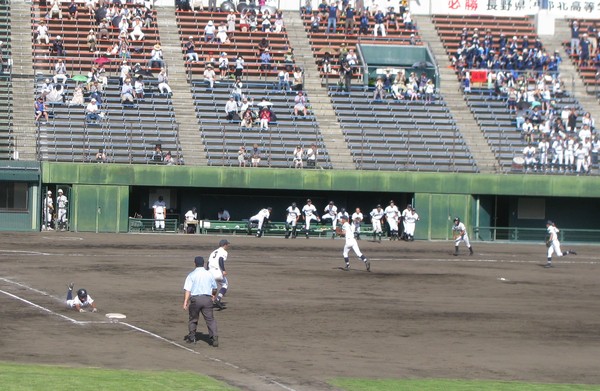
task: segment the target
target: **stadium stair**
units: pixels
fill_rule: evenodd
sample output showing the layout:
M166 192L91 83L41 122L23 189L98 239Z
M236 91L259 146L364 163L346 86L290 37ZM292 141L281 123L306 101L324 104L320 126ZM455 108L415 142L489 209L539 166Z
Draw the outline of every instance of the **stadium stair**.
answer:
M319 70L315 62L309 41L305 31L303 21L299 12L289 11L284 15L289 41L294 50L296 64L304 70L304 88L311 97L312 109L319 123L321 133L326 146L334 169L355 169L351 154L345 141L326 87L322 85Z
M569 57L562 42L570 38L569 20L555 19L555 34L551 36L539 36L543 44L550 51L558 50L562 58L562 62L560 66L560 72L561 78L566 88L572 96L578 100L584 111L588 111L595 114L600 108L598 101L593 95L594 91L593 86L589 86L589 92L577 71L577 69Z
M459 82L448 58L447 53L435 28L431 16L419 15L414 17L419 27L421 36L424 41L429 43L433 54L439 67L440 77L440 93L446 102L451 114L455 121L469 149L477 163L480 172L485 173L492 173L497 172L501 169L499 163L482 133L470 110L465 101Z
M13 133L20 160L36 160L36 130L34 122L34 78L32 52L31 2L11 2L11 26L13 69L12 81L13 95Z
M161 45L168 70L169 84L173 91L172 102L179 131L179 140L186 165L207 165L207 160L204 145L198 134L198 126L191 91L186 72L185 64L182 58L180 37L175 17L175 11L173 7L157 7L157 18L160 34Z

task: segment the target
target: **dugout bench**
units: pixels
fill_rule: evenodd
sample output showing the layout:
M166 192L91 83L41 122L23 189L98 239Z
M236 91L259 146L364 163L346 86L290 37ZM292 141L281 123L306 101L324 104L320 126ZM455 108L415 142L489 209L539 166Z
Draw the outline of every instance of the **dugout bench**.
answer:
M166 232L171 233L175 233L179 232L179 224L177 219L164 219L165 226L164 230L162 229L156 229L155 223L155 219L147 219L141 218L129 217L128 222L128 232L130 233L134 232L141 233L161 233Z

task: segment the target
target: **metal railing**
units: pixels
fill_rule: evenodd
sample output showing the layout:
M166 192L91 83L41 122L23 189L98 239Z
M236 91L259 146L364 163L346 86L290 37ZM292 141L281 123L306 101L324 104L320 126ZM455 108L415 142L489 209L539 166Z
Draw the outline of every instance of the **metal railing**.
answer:
M546 233L546 229L542 228L501 227L478 226L473 228L474 238L479 241L498 241L521 242L545 242ZM584 229L566 229L562 228L558 235L560 241L590 243L600 243L600 230Z

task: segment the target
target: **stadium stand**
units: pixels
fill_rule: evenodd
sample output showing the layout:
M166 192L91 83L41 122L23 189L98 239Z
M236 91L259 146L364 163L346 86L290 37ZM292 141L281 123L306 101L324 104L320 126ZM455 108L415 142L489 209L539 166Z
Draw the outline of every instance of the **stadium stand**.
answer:
M589 42L587 59L582 61L581 51L571 50L571 41L570 39L563 41L563 45L568 53L570 58L577 69L585 85L591 87L597 96L600 92L598 89L600 86L600 74L598 73L600 68L600 60L597 55L593 50L597 45L597 20L591 20L580 19L576 20L569 20L569 25L572 26L573 22L577 22L579 26L579 37L581 41L587 38ZM583 34L588 34L588 37L583 37ZM591 41L596 40L595 46ZM582 46L580 43L580 49Z
M38 143L37 148L39 160L70 162L95 162L98 149L103 149L106 156L106 162L149 164L167 164L164 160L153 160L153 152L157 143L162 146L163 155L170 151L174 161L171 164L184 164L178 137L178 127L173 114L173 109L169 97L158 93L156 79L145 80L147 92L143 100L136 101L135 105L125 108L121 102L119 81L115 78L110 78L103 95L100 109L105 115L97 121L87 122L85 116L85 107L81 105L56 104L48 103L48 109L51 118L47 123L41 122L38 127ZM69 101L75 88L75 82L68 80L66 87L65 101ZM36 82L39 86L44 82L45 76L38 75Z
M10 19L11 12L9 2L2 0L0 3L0 160L4 160L13 158L12 154L14 150L14 141L12 131L13 126L12 103L12 88L10 62L11 54L11 42Z
M372 91L366 91L361 87L353 87L350 94L338 94L335 87L330 87L331 98L345 137L352 154L357 169L378 170L462 172L478 172L477 166L451 116L442 98L438 97L430 103L425 105L423 101L391 100L372 101Z
M284 93L277 89L277 84L251 81L244 84L244 96L255 98L253 107L257 110L262 98L267 100L276 116L276 121L271 122L268 130L260 130L256 124L250 129L241 129L239 117L231 122L227 120L224 108L230 96L232 84L226 81L217 84L211 93L206 93L206 82L193 80L192 91L202 138L206 149L209 166L238 166L238 151L243 145L249 154L253 144L258 144L261 151L261 167L293 167L293 151L298 144L306 150L313 142L318 148L317 168L330 169L331 163L317 122L314 116L300 117L294 116L294 94Z

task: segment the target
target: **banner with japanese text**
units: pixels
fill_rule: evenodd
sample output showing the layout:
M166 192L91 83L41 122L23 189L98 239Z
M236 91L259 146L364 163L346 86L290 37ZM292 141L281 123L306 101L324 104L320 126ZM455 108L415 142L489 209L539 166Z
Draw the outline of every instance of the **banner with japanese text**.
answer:
M411 0L411 9L414 4L415 9L419 9L423 10L428 7L432 14L488 15L499 16L519 16L534 15L541 11L549 13L555 18L577 18L584 19L589 18L600 19L600 0L593 1L591 0Z

